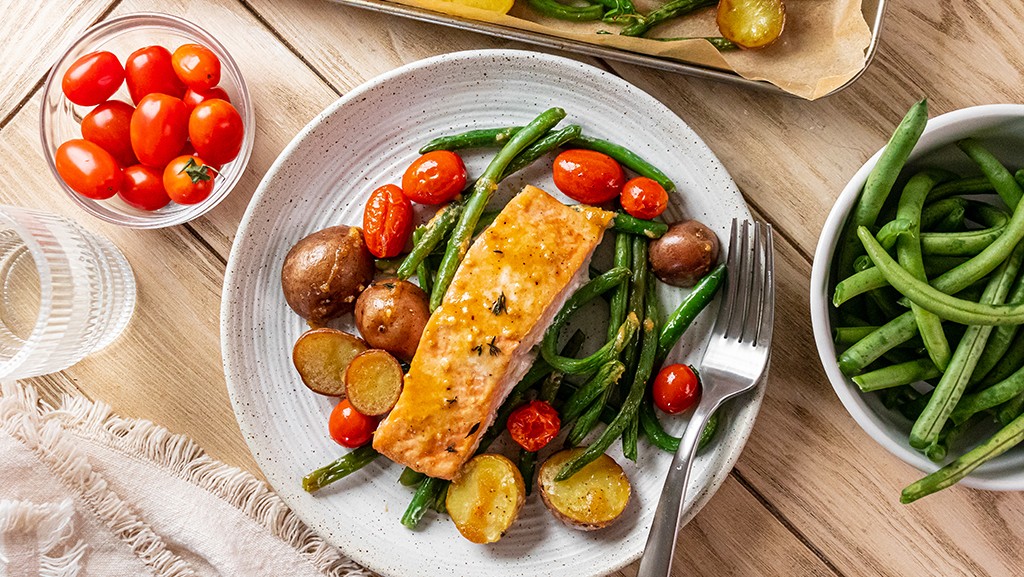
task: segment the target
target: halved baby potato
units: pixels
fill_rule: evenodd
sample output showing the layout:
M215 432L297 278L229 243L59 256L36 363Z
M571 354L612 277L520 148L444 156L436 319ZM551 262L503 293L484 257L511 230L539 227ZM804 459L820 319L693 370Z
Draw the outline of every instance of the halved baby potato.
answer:
M369 348L364 341L348 333L330 328L318 328L307 331L301 335L294 345L292 355L293 363L305 385L319 394L345 397L345 373L351 361L358 355Z
M608 526L621 516L627 505L631 494L631 485L622 468L607 454L602 455L565 481L559 482L554 480L563 465L585 449L578 448L561 451L552 455L541 466L538 477L538 483L543 502L556 518L573 528L586 531L600 529Z
M722 35L742 48L749 49L757 49L766 47L774 43L782 33L785 23L785 8L782 0L720 0L717 12L717 23Z
M386 414L395 406L401 393L404 375L400 363L389 352L378 349L370 349L359 354L351 360L345 373L345 387L347 398L355 410L367 416L378 416Z
M502 537L515 520L525 500L525 486L522 475L514 463L506 457L496 454L481 454L468 461L450 485L446 500L447 511L461 534L471 542L483 544L496 542Z

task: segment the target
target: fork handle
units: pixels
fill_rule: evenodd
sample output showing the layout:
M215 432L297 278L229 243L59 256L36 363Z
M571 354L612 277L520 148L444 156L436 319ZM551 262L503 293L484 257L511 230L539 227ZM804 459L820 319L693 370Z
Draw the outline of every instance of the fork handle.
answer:
M667 577L670 571L689 477L693 460L699 440L709 418L722 403L724 399L705 396L698 405L685 430L678 449L673 458L653 520L647 543L639 567L637 577Z

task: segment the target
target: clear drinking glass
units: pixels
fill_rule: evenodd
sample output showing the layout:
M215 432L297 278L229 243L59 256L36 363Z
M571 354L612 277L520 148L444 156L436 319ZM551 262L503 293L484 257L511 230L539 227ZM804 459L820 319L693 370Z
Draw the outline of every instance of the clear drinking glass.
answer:
M69 219L36 210L0 205L0 378L18 379L60 371L110 344L125 328L134 310L136 293L134 276L127 260L111 242L86 230Z

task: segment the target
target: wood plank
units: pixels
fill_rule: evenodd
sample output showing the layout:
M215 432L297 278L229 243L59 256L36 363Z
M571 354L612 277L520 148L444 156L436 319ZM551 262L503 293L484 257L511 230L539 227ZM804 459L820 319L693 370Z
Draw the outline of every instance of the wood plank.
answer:
M103 15L116 0L74 0L69 2L37 2L11 1L2 3L3 17L0 21L0 38L4 39L5 54L12 57L0 58L0 78L6 79L0 86L0 123L6 120L44 78L57 58L94 23Z

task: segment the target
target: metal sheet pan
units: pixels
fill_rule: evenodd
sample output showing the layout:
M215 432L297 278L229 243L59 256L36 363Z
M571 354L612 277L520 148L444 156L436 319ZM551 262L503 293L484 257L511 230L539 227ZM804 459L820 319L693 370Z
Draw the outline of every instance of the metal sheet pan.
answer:
M712 79L792 96L771 83L746 79L733 72L699 65L556 37L538 33L440 13L383 0L333 0L337 3L444 25L538 45L606 59L631 63L688 75ZM826 95L832 95L846 88L858 79L871 63L878 46L887 0L862 0L862 12L871 31L871 39L866 52L865 66L852 78L843 85Z

